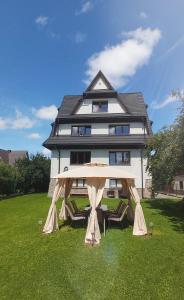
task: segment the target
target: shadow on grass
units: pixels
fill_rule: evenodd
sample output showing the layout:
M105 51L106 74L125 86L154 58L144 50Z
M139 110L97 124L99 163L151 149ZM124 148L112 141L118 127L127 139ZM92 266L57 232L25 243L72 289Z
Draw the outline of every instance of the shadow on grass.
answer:
M184 201L180 200L181 201L177 201L172 199L154 199L156 200L148 201L147 204L149 205L148 208L156 209L159 210L161 215L168 217L171 222L173 223L172 225L173 229L180 232L184 232Z
M86 229L88 223L86 218L85 222L81 221L73 222L69 219L59 224L59 228L60 230L65 227L69 227L75 229L83 228ZM125 229L132 225L128 220L126 217L123 221L124 222L119 223L115 222L111 222L109 225L107 221L106 222L106 230L110 230L111 228L115 228L121 230ZM101 234L105 231L104 230L103 224L99 223L99 226Z

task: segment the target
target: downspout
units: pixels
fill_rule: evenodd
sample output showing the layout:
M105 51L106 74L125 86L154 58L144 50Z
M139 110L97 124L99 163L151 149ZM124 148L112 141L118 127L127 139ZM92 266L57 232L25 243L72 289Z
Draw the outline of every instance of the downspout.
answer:
M143 150L142 149L140 150L141 156L141 177L142 191L142 200L144 198L144 194L143 187L144 189L143 178Z
M60 150L58 150L58 160L59 158L58 165L58 174L60 174Z
M143 151L142 149L140 150L141 154L141 178L142 192L142 198L144 198L144 180L143 165ZM146 146L146 141L145 143L146 137L146 122L144 118L144 122L143 125L144 123L144 128L143 133L144 131L144 136L145 148Z

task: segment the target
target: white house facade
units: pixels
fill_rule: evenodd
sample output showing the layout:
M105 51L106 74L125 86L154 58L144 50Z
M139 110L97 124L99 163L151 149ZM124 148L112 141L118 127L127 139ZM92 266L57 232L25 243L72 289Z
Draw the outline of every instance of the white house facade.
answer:
M52 126L52 130L50 136L43 144L46 148L50 149L52 153L51 158L51 168L49 193L51 196L55 182L53 178L59 173L69 169L75 168L85 163L92 162L100 162L116 166L118 168L122 168L131 173L135 176L135 183L141 197L149 197L149 189L151 182L151 176L146 172L147 160L144 154L147 140L152 133L151 127L142 93L117 93L100 70L95 77L87 89L82 95L70 96L65 96L58 110L58 114ZM106 182L105 192L105 196L116 196L123 194L120 183L114 179L112 173L112 178ZM74 181L72 193L79 194L86 194L85 181L84 179Z

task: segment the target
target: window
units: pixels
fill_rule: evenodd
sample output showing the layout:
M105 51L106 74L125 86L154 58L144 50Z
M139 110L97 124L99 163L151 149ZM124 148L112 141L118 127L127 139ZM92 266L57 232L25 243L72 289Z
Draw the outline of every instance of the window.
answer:
M118 179L117 179L111 178L113 179L109 179L109 187L112 188L118 188L122 189L122 185L120 180Z
M111 165L115 164L116 165L129 165L130 163L130 151L117 151L115 152L109 152L109 164Z
M55 128L55 135L58 136L60 135L59 125L58 124Z
M89 163L91 160L91 152L87 151L82 152L84 151L76 152L78 151L72 151L70 154L70 164L80 164Z
M108 112L108 101L93 101L92 108L93 113Z
M74 179L73 186L76 187L82 188L86 187L86 180L84 179L76 179L75 181Z
M72 128L71 132L72 136L87 136L91 135L91 126L72 126Z
M129 135L129 125L109 125L109 134L112 135Z
M111 179L110 178L109 183L110 188L116 188L117 186L117 179Z
M183 181L181 181L179 182L180 188L180 190L183 190Z

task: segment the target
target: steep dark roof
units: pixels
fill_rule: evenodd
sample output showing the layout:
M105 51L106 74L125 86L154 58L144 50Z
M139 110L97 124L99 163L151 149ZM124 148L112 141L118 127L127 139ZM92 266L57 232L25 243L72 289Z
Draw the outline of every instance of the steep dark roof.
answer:
M91 90L93 87L97 82L100 78L104 81L105 84L108 88L108 90L114 90L114 89L110 83L102 72L101 69L94 78L86 90L86 92L91 91Z
M81 102L83 98L82 95L77 95L69 96L71 95L68 95L64 96L64 97L60 107L59 106L58 115L57 117L61 117L67 115L71 115L74 110L74 108Z
M121 105L125 107L125 109L129 115L135 115L146 116L147 112L146 113L146 108L143 97L142 93L117 93L117 99L120 103ZM58 114L57 118L62 118L62 117L67 115L68 116L74 114L76 109L82 103L83 99L83 95L78 95L74 96L70 95L71 96L64 96L63 100L60 107L59 106ZM95 114L91 114L94 115L95 117ZM108 116L110 115L109 113Z
M116 145L114 146L123 145L128 146L135 145L144 146L146 142L144 135L132 135L122 138L118 136L118 137L94 135L89 137L85 137L57 136L55 135L56 129L56 124L65 123L74 124L74 123L78 124L82 122L91 123L100 123L105 122L109 123L124 122L144 122L149 136L152 132L150 121L148 117L147 110L142 93L138 92L132 93L119 93L115 91L107 79L101 71L99 71L85 92L81 95L68 95L64 96L61 106L58 109L58 114L56 119L52 126L52 130L49 138L44 142L44 146L50 149L74 146L76 147L80 147L80 145L93 147L95 145L108 148L108 145ZM124 109L125 113L102 113L80 114L76 113L81 104L88 99L115 99L119 102L120 106ZM100 77L103 80L107 87L107 89L97 90L93 90L93 87Z

